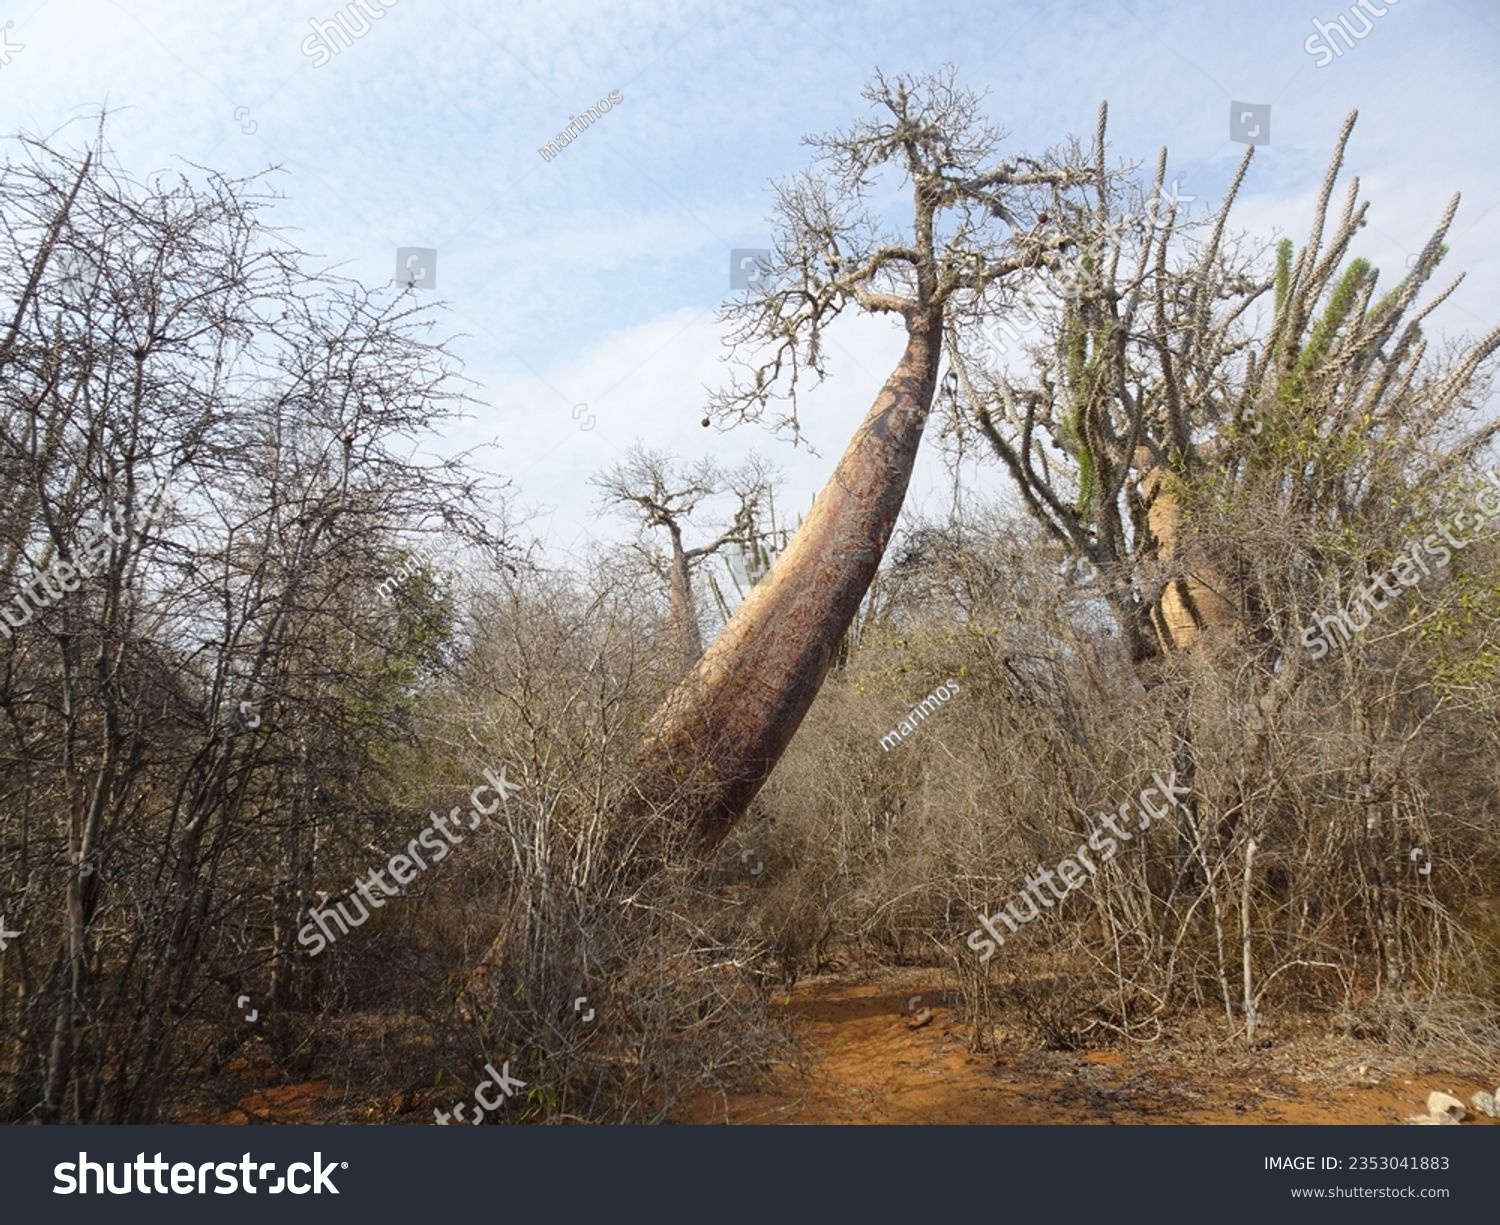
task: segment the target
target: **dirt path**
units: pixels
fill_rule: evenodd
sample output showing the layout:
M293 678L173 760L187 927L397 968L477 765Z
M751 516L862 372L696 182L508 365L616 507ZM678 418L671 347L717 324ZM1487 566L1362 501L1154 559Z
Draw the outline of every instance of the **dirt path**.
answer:
M1078 1051L1042 1051L1022 1032L999 1032L1000 1059L968 1051L968 1031L947 1004L936 972L909 969L879 982L833 977L805 980L781 1006L801 1039L797 1062L776 1066L757 1090L739 1094L700 1093L679 1112L676 1122L702 1124L979 1124L1341 1123L1391 1125L1423 1109L1429 1090L1444 1089L1467 1102L1475 1089L1494 1086L1500 1068L1477 1069L1490 1085L1438 1060L1415 1060L1378 1044L1328 1035L1321 1024L1302 1033L1273 1031L1265 1048L1249 1053L1222 1040L1218 1023L1210 1018L1196 1038L1175 1034L1172 1042ZM428 1123L431 1104L415 1089L369 1097L325 1079L294 1077L253 1057L233 1064L243 1087L232 1101L191 1113L183 1121L230 1123ZM371 1050L380 1045L388 1035L372 1025ZM1472 1115L1467 1125L1493 1125Z
M779 1066L759 1091L738 1095L700 1095L681 1114L684 1123L1057 1124L1191 1123L1392 1124L1422 1109L1428 1090L1441 1087L1467 1100L1480 1083L1390 1055L1386 1049L1333 1039L1288 1043L1275 1055L1227 1057L1221 1050L1167 1056L1151 1048L1065 1052L1017 1051L999 1061L967 1051L967 1030L918 974L893 985L822 979L804 983L783 1006L798 1023L808 1056L800 1066ZM914 1029L928 1007L932 1017Z

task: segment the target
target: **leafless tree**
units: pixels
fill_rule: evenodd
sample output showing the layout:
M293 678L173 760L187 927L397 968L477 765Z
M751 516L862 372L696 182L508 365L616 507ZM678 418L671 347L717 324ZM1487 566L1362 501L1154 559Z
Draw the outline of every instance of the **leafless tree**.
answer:
M623 508L638 518L645 529L664 529L669 537L667 557L639 541L635 546L667 588L672 631L684 670L692 668L702 654L702 639L692 581L693 571L731 545L753 550L761 541L757 521L772 490L774 478L764 463L753 456L730 472L708 458L682 465L664 452L650 451L637 444L619 461L592 479L607 506ZM729 525L711 541L690 547L684 543L684 529L701 504L729 492L737 502Z
M1152 660L1189 645L1202 628L1240 624L1255 598L1178 541L1184 482L1195 478L1226 492L1246 487L1272 470L1287 482L1277 496L1288 508L1308 515L1355 512L1373 493L1366 478L1415 445L1429 458L1442 437L1444 460L1404 468L1413 480L1428 480L1476 455L1498 427L1483 423L1461 438L1447 437L1452 411L1472 396L1481 364L1500 344L1498 328L1454 358L1433 360L1420 325L1459 284L1455 281L1419 307L1418 298L1446 252L1444 241L1459 202L1455 196L1409 272L1387 294L1377 294L1378 270L1348 255L1369 207L1351 181L1337 224L1325 236L1328 208L1356 117L1346 120L1325 175L1308 237L1299 250L1283 239L1273 269L1263 267L1228 228L1230 211L1253 161L1248 147L1223 201L1210 215L1189 219L1165 177L1168 153L1161 151L1149 187L1110 172L1106 160L1106 109L1102 106L1091 155L1093 180L1078 199L1059 192L1049 204L1044 242L1069 254L1050 276L1031 284L1020 329L981 314L955 320L948 336L958 400L1016 483L1027 507L1055 541L1102 572L1102 588L1138 662ZM1358 453L1335 443L1357 427L1375 443Z
M1007 310L1017 285L1057 254L1033 233L1044 201L1091 178L1090 168L1064 156L999 158L1003 134L981 116L981 98L959 86L952 68L931 76L876 78L864 93L876 112L840 134L808 140L817 153L814 168L777 185L777 248L764 277L769 287L730 309L733 346L749 370L714 400L720 418L755 421L780 397L791 406L777 423L799 432L796 393L806 371L823 376L823 330L847 309L892 317L905 334L905 349L819 498L766 580L759 584L653 719L642 756L639 791L644 805L671 805L681 820L711 839L721 836L763 784L815 696L877 569L900 509L933 398L946 322L955 310ZM909 191L910 215L898 226L875 214L871 203L887 175Z
M1177 882L1190 876L1209 890L1216 919L1226 915L1224 856L1241 855L1234 873L1248 898L1255 854L1277 822L1272 751L1275 720L1309 674L1300 629L1321 605L1375 573L1401 530L1389 507L1417 519L1453 493L1500 425L1478 416L1500 327L1449 352L1434 352L1423 325L1463 278L1422 299L1441 262L1458 201L1455 195L1405 274L1380 293L1378 270L1352 250L1370 207L1351 180L1335 222L1329 210L1357 116L1349 115L1338 136L1303 244L1283 238L1271 259L1229 230L1230 211L1254 159L1249 147L1219 207L1193 219L1180 209L1162 149L1149 185L1111 176L1106 161L1106 111L1102 106L1090 158L1095 178L1081 201L1059 193L1049 204L1048 242L1068 252L1067 264L1039 283L1018 330L979 317L956 321L948 336L957 414L975 426L1012 478L1028 510L1054 542L1098 577L1083 584L1107 602L1143 684L1163 690L1174 738L1173 765L1193 791L1181 825ZM1215 660L1238 676L1235 705L1246 742L1243 768L1223 795L1208 798L1196 783L1198 758L1190 676ZM1376 941L1397 949L1391 831L1372 809L1366 848ZM1240 1006L1253 1032L1254 1001L1248 985ZM1390 985L1400 985L1399 959L1384 962Z
M406 294L370 291L317 271L264 224L265 186L197 170L138 184L115 166L101 137L82 154L23 139L0 176L0 296L14 305L0 341L0 484L0 599L29 599L30 616L0 639L0 906L26 933L0 991L0 1034L11 1075L0 1098L8 1118L139 1123L159 1117L186 1066L204 1057L185 1040L213 1016L233 1049L236 992L285 1007L313 985L307 969L295 970L297 916L329 846L353 834L347 814L380 806L380 743L400 736L412 678L441 667L445 616L440 600L381 600L375 586L411 535L443 523L496 556L501 543L488 526L503 508L462 458L422 466L407 460L408 440L462 405L451 362Z

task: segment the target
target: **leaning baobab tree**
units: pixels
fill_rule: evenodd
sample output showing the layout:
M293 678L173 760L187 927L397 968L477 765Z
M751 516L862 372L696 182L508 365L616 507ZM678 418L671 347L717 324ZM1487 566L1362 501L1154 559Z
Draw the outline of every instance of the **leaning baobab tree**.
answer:
M730 545L752 548L758 543L756 516L770 489L772 478L765 465L754 457L728 473L708 458L680 467L665 453L648 451L638 443L619 461L590 481L602 491L604 504L633 512L646 529L665 529L670 547L665 559L648 547L638 545L648 564L667 585L671 630L683 668L691 668L702 654L702 642L692 584L692 571ZM688 548L684 541L684 527L700 505L726 491L734 494L738 503L729 526L710 542Z
M823 330L848 307L893 318L904 333L904 351L825 487L768 578L757 585L695 667L670 695L649 726L639 767L638 798L650 806L664 806L710 839L722 834L752 800L800 724L879 565L902 503L935 390L946 318L958 304L1005 312L1016 281L1032 276L1054 251L1035 225L1044 202L1084 181L1088 169L1064 157L998 159L1003 133L982 118L979 97L957 86L953 69L934 76L875 80L864 93L877 113L841 133L807 142L819 153L813 169L777 186L779 231L764 290L728 309L733 347L747 357L748 375L717 396L712 409L723 420L759 420L773 399L788 399L791 408L778 424L799 430L796 396L805 371L824 376ZM898 177L910 193L910 215L898 225L870 210L883 176Z

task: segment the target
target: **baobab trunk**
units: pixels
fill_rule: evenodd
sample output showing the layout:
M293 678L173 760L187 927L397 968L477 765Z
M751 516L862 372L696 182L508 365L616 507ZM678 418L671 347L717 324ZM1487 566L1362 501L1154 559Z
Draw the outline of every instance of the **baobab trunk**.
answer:
M1166 467L1152 464L1147 448L1139 448L1134 455L1141 475L1138 488L1147 509L1147 523L1156 541L1156 559L1169 569L1180 568L1183 575L1166 584L1150 613L1163 657L1188 650L1203 633L1233 630L1240 618L1231 597L1236 594L1234 585L1208 561L1201 546L1180 547L1181 511L1179 494ZM1199 456L1210 460L1216 451L1213 441L1199 446Z
M692 594L690 570L687 555L683 547L681 530L674 523L669 525L672 550L669 575L669 622L674 641L684 667L691 668L701 656L703 651L695 601Z
M807 712L877 570L902 505L934 393L940 345L940 319L913 320L904 352L802 525L777 560L770 574L756 585L692 671L677 686L647 726L636 784L641 803L665 808L677 822L691 826L708 842L716 841L745 810L774 767Z
M646 728L626 820L657 808L709 846L724 835L764 783L807 712L877 570L902 505L934 393L941 332L939 319L912 324L904 354L846 449L835 472L766 578L756 585L690 673L676 686ZM470 1019L483 1017L491 1006L494 976L521 931L514 916L497 936L469 980L459 1006Z

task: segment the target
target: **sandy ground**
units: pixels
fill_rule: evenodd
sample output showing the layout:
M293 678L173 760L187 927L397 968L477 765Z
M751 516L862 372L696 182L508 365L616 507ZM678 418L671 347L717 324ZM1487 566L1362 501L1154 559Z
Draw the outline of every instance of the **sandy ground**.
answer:
M1382 1047L1330 1039L1287 1041L1277 1056L1218 1050L1160 1052L1153 1047L1048 1053L1003 1043L1000 1059L967 1051L968 1032L935 991L914 1002L924 989L917 977L905 977L899 986L824 979L802 984L783 1006L797 1021L807 1055L798 1066L779 1066L758 1091L741 1095L699 1094L679 1116L684 1123L1063 1124L1257 1123L1262 1124L1392 1124L1423 1110L1429 1089L1445 1089L1466 1101L1482 1082L1392 1054Z
M1424 1110L1428 1091L1441 1088L1467 1102L1475 1089L1494 1088L1500 1068L1476 1068L1461 1058L1411 1057L1384 1045L1328 1035L1321 1027L1304 1032L1268 1030L1268 1042L1252 1053L1222 1039L1222 1019L1206 1018L1196 1034L1183 1029L1168 1042L1044 1052L1023 1031L997 1033L998 1056L970 1052L968 1027L959 1021L933 971L904 970L881 979L826 977L804 981L778 1005L799 1040L796 1061L775 1066L754 1091L731 1094L704 1091L689 1099L673 1120L684 1124L1358 1124L1391 1125ZM377 1037L367 1075L333 1079L289 1075L250 1053L230 1066L241 1088L235 1096L182 1121L209 1123L431 1123L430 1082L399 1093L360 1093L358 1086L382 1079L379 1069L420 1060L418 1052L386 1047ZM1494 1125L1471 1114L1465 1125Z

